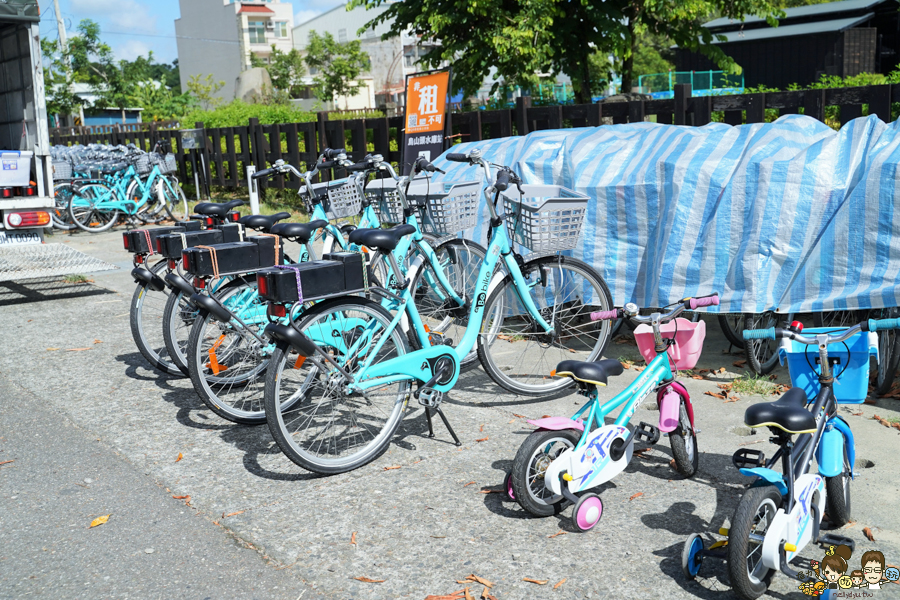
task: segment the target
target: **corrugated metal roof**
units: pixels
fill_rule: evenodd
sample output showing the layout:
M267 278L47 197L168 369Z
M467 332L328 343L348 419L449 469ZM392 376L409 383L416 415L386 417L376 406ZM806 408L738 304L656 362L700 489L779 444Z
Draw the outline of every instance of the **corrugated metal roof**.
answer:
M869 13L860 17L849 18L792 25L783 25L775 28L769 27L750 29L739 31L724 32L717 34L727 38L726 42L713 41L714 44L719 43L749 41L773 38L806 35L828 32L839 32L855 26L872 18L875 13Z
M837 2L830 2L808 6L786 9L784 20L822 15L823 20L833 18L836 13L867 10L877 5L892 0L846 0ZM736 26L755 23L764 22L764 18L747 15L743 21L727 18L718 18L703 25L709 28L717 28L731 25Z

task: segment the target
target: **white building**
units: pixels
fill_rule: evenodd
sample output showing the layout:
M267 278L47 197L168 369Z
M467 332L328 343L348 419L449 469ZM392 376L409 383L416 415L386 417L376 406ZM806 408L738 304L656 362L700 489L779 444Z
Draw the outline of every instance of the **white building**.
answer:
M217 95L227 101L234 98L235 82L239 74L251 66L251 52L267 63L273 45L285 53L292 49L293 7L289 0L179 0L181 17L175 20L175 24L182 89L187 89L187 83L192 76L213 74L214 81L225 81L224 87Z
M413 35L403 34L385 41L380 40L381 35L389 31L391 23L384 23L373 29L366 30L360 37L357 32L389 7L384 5L368 10L361 6L347 12L346 5L341 5L295 27L293 31L293 46L303 53L308 43L309 32L314 30L319 34L330 33L335 40L341 43L360 39L363 50L369 55L371 66L370 71L361 78L366 87L361 96L347 100L340 98L335 101L336 108L344 108L346 101L350 108L380 108L395 103L404 103L406 75L423 70L417 65L418 59L427 52L432 44ZM364 101L367 105L361 106Z

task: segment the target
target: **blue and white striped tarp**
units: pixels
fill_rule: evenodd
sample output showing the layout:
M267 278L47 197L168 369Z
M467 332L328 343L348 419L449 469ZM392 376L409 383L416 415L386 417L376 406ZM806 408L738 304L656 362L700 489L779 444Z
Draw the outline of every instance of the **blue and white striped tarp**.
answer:
M900 217L895 219L900 158L900 123L885 124L874 116L856 119L837 132L813 118L791 114L772 123L735 126L714 123L700 128L642 123L537 132L524 136L455 145L453 153L480 148L487 160L512 167L528 183L557 184L585 194L590 198L587 218L575 256L594 266L604 277L618 306L630 301L642 306L660 307L683 297L720 292L720 312L796 312L900 306ZM440 158L433 161L448 174L436 174L435 181L481 180L481 170ZM466 236L484 243L488 223L488 210L484 204L478 226Z

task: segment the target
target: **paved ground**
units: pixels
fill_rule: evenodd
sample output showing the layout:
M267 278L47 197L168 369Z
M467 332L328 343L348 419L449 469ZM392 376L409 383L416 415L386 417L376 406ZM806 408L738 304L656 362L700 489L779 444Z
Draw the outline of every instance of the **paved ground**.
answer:
M57 290L29 300L0 288L0 339L16 341L0 347L0 374L57 417L57 427L66 419L133 470L115 478L109 490L162 486L170 491L145 499L146 511L176 502L165 496L190 495L191 522L204 524L224 545L229 535L258 549L256 560L266 597L282 597L268 591L287 573L296 587L308 582L322 597L340 599L423 598L429 594L448 594L465 586L457 583L471 573L492 581L496 598L732 598L723 566L705 565L698 581L686 582L679 571L683 540L693 532L708 534L727 524L746 482L731 465L730 455L742 444L768 450L764 431L753 437L742 425L743 410L761 397L745 397L731 404L703 393L742 373L713 319L699 368L727 368L710 380L687 380L700 427L700 473L684 481L668 465L672 454L664 440L601 489L605 507L602 523L591 534L574 533L567 510L557 517L534 520L490 490L497 489L529 427L520 416L569 415L581 401L576 395L545 401L503 394L479 369L463 375L446 410L464 444L457 450L438 426L438 441L426 439L423 412L412 409L390 450L373 464L341 476L322 478L306 473L282 456L265 427L244 428L218 419L197 399L188 380L163 377L146 366L131 339L127 316L133 285L126 270L94 276L94 283L80 286L77 294L51 301ZM852 486L855 523L841 532L856 539L859 550L879 548L894 565L900 563L900 474L895 466L899 433L870 419L874 413L890 419L900 416L900 401L881 398L876 406L847 407L844 413L856 434L860 475ZM61 501L46 494L38 477L25 472L19 458L37 449L24 438L41 424L19 420L22 436L0 440L0 461L16 458L14 475L0 466L0 516L14 521L16 529L4 524L1 541L16 538L24 556L40 551L18 523L22 520L43 521L65 528L113 511L95 502L78 512L13 509L26 491L39 504ZM109 552L119 544L115 566L122 578L131 576L124 558L146 546L161 550L162 543L131 541L125 522L114 515L108 524L81 535L83 552L94 551L89 532L109 535ZM128 266L118 232L91 237L75 236L65 241L96 256ZM58 547L59 563L40 563L61 573L54 581L74 581L85 573L75 545ZM214 588L220 580L197 571L179 575L175 557L153 565L183 582L189 576ZM0 577L24 579L40 572L38 564L23 560L0 570ZM76 470L88 459L62 449L55 455L62 465L73 464L72 481L93 477ZM770 597L802 597L789 579L776 575ZM610 357L637 358L637 348L627 343L611 346ZM625 387L637 374L631 369L607 388L610 395ZM226 569L226 574L246 584L253 570ZM84 590L59 585L58 597L77 597ZM198 540L194 555L203 555L218 542ZM638 411L642 419L653 424L658 414L645 405ZM805 558L822 560L821 550L808 547ZM864 538L862 527L871 527L876 542ZM524 578L550 581L544 586L525 582ZM381 583L363 583L355 577L385 580ZM788 381L787 370L777 370L779 381ZM267 567L263 555L284 569ZM483 588L472 585L473 596L480 597ZM106 594L124 597L121 587Z

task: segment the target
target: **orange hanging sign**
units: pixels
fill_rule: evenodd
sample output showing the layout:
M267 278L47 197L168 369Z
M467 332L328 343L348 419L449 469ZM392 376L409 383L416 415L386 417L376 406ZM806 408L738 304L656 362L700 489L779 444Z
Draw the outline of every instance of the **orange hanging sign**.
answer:
M408 77L407 83L406 128L406 135L443 131L445 118L446 105L450 76L449 70L435 73Z

